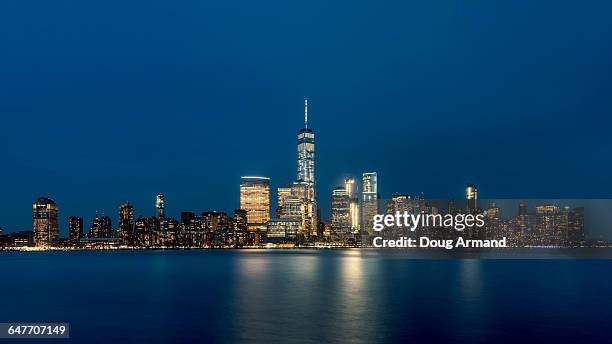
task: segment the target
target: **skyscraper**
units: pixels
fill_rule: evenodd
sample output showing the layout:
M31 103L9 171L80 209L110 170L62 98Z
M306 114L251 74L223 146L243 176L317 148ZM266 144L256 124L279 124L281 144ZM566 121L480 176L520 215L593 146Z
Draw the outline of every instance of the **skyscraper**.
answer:
M349 207L350 227L352 231L357 232L360 226L359 211L359 204L358 199L356 193L356 188L355 181L353 177L347 177L344 182L346 191L348 195L349 199Z
M277 200L276 217L279 218L283 218L286 211L286 204L288 200L292 198L292 190L291 186L287 185L286 186L280 187L277 190Z
M476 186L472 184L467 184L466 189L466 209L468 213L472 212L476 212L478 209L478 192Z
M299 196L303 203L302 209L303 217L302 221L304 234L309 235L316 235L318 222L317 215L316 189L315 170L315 135L312 129L308 128L308 100L305 98L304 105L305 126L298 133L297 156L297 179L293 186L304 192L297 192L294 190L293 194Z
M80 240L84 236L83 227L83 218L75 216L70 216L68 221L69 233L69 241L70 245L74 246L79 244Z
M134 240L133 236L134 228L134 208L128 201L120 206L119 215L119 236L123 244L129 245L133 244Z
M343 187L337 187L332 191L331 204L331 224L333 233L338 237L342 237L351 232L350 203L350 199L347 190Z
M160 218L164 218L165 216L165 211L164 196L162 193L158 193L156 197L156 209L157 217Z
M111 220L109 216L100 216L99 217L97 213L96 216L93 220L89 230L89 238L112 238L113 236L112 225Z
M378 212L378 200L377 177L377 172L370 172L368 173L363 173L362 203L362 231L366 234L373 234L373 218Z
M33 222L34 244L38 247L43 247L54 246L58 244L59 240L58 209L57 205L51 198L39 197L33 204Z
M247 221L249 230L265 230L270 219L270 193L269 178L265 177L258 177L248 176L240 178L242 179L240 187L240 209L247 211Z

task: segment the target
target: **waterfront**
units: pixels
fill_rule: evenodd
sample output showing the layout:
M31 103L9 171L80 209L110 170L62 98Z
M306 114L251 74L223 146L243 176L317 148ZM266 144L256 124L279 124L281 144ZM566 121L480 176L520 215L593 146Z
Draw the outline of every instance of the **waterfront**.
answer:
M361 343L421 340L461 343L541 341L570 342L606 341L612 312L612 288L610 250L532 250L491 252L482 254L386 251L350 249L346 250L190 250L0 252L2 265L0 322L70 322L71 343L178 342L356 342ZM477 257L510 259L473 259Z

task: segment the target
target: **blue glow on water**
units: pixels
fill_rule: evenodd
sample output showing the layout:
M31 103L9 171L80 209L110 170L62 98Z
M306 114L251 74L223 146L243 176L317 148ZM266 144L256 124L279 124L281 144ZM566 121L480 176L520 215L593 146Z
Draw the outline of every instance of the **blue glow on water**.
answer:
M515 342L542 341L569 342L607 341L612 310L612 259L447 259L436 259L416 253L345 250L241 250L152 251L0 252L3 276L0 280L0 322L70 322L72 343L120 343L255 342L360 343L414 341L467 343L480 342ZM552 254L548 258L563 256Z

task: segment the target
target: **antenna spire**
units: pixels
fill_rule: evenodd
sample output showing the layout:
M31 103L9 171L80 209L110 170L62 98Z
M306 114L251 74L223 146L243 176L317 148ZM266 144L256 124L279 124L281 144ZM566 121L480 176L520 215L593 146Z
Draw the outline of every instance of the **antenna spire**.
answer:
M305 107L304 111L305 119L305 127L307 130L308 126L307 127L308 119L308 102L307 98L304 98L304 103Z

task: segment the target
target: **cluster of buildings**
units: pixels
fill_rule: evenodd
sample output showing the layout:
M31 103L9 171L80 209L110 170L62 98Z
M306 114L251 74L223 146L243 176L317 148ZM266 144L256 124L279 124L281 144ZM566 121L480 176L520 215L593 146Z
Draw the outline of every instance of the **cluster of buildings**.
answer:
M530 210L526 203L520 201L515 204L516 208L514 214L504 218L502 208L493 201L483 207L479 206L478 191L475 185L467 184L465 198L461 200L429 200L419 197L396 194L385 203L385 214L403 213L414 214L429 214L441 217L448 214L452 215L483 214L485 219L483 227L473 227L458 231L454 228L434 227L421 227L416 231L412 232L403 228L391 227L386 229L382 235L387 238L408 237L417 238L421 236L426 236L432 239L455 239L459 236L469 239L492 239L497 240L506 238L509 247L575 247L608 245L604 242L590 242L585 240L585 212L584 207L562 207L553 203L546 203L535 205ZM515 203L508 200L504 200L508 203Z
M135 218L133 205L127 202L119 207L119 224L114 229L110 217L97 214L86 232L82 217L72 216L68 219L68 239L59 239L58 205L51 198L41 197L33 203L33 222L32 231L17 232L0 236L0 246L71 247L93 248L100 247L241 247L268 245L313 245L318 242L332 242L344 245L359 245L361 229L371 227L371 219L378 211L377 173L363 173L362 205L358 202L356 181L352 178L347 178L343 187L332 191L332 225L322 224L316 190L315 165L315 133L308 125L308 100L304 100L304 126L297 134L297 175L295 180L277 189L278 205L272 217L270 202L270 178L258 176L246 176L241 178L240 191L240 207L231 214L213 211L197 214L193 212L182 212L179 220L166 216L164 194L158 194L155 203L157 211L155 216Z
M475 233L462 233L469 237L507 237L511 246L574 246L584 241L584 212L582 208L568 209L552 204L539 206L530 214L524 204L519 205L518 215L510 218L501 218L501 209L493 204L486 209L479 209L477 187L467 184L465 199L460 203L454 200L437 201L397 194L387 201L381 200L378 193L378 177L376 172L363 173L360 190L354 177L345 178L343 185L331 190L331 219L326 223L322 223L316 189L315 166L315 133L308 125L308 102L304 100L304 126L297 134L297 174L295 180L276 189L277 206L272 217L270 179L262 176L246 176L241 178L240 191L240 207L231 213L210 211L200 213L182 212L179 219L169 218L165 212L165 199L163 194L158 194L155 199L156 215L151 217L135 217L134 206L128 202L120 205L117 227L113 227L110 217L97 214L86 232L82 217L72 216L68 219L68 239L61 239L59 233L58 206L51 198L41 197L34 202L32 208L32 230L5 234L0 230L0 247L19 247L32 246L44 248L56 247L91 248L127 247L143 248L180 247L208 248L214 247L307 246L312 245L367 246L371 244L373 218L377 214L402 212L431 214L468 212L486 212L488 221L486 228ZM443 230L423 228L420 232L407 234L437 237L451 235ZM386 235L400 235L391 230Z

